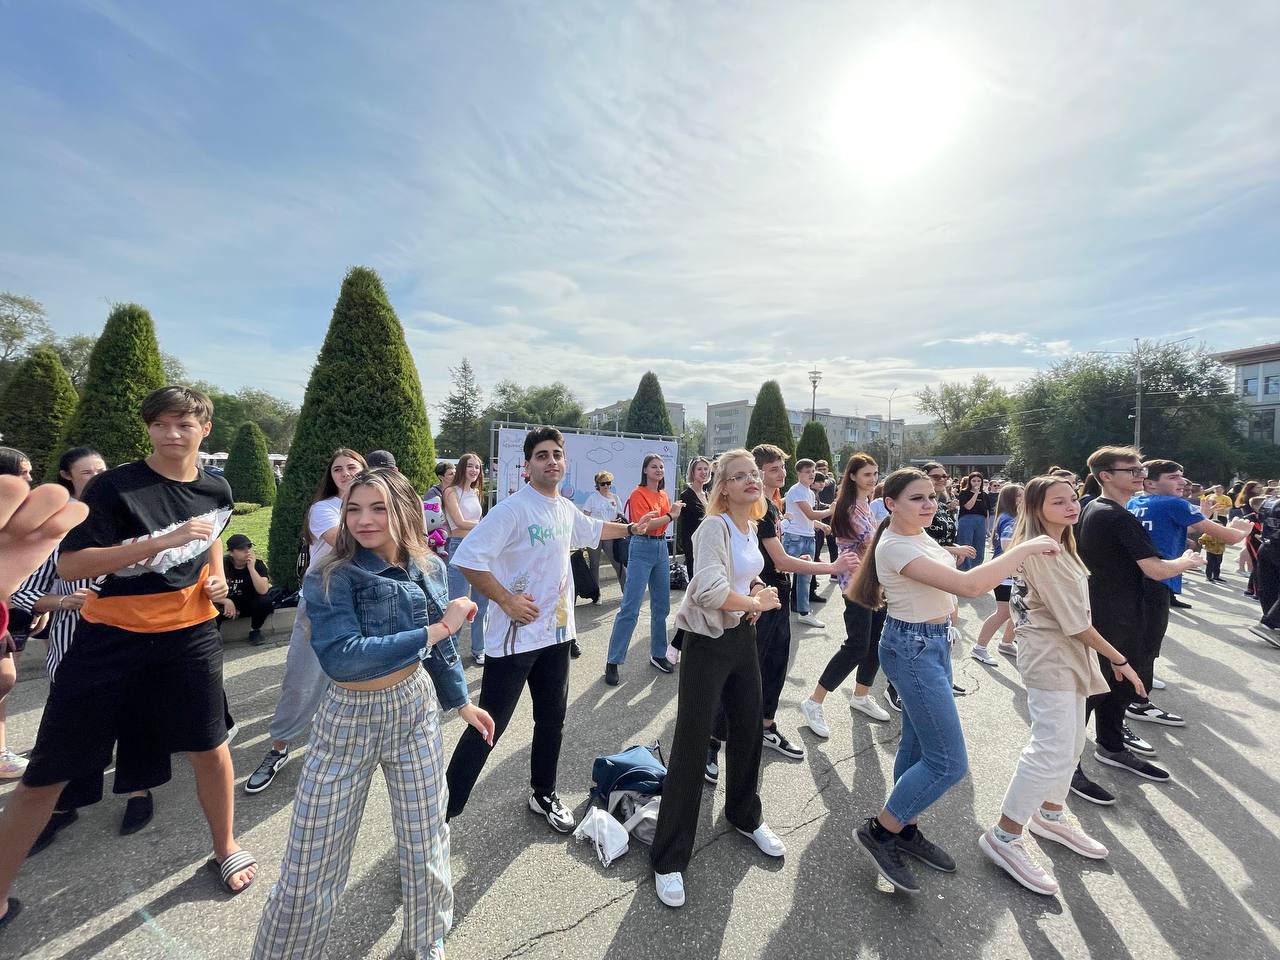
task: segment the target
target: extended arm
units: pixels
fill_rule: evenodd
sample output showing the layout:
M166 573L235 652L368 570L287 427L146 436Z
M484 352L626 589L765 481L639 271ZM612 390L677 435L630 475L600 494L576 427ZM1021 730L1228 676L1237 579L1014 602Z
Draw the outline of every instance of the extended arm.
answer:
M909 578L957 596L976 597L990 591L1006 578L1012 575L1028 556L1044 553L1056 553L1061 549L1059 544L1046 537L1038 537L1014 547L1000 557L963 572L927 557L917 557L905 565L900 572Z

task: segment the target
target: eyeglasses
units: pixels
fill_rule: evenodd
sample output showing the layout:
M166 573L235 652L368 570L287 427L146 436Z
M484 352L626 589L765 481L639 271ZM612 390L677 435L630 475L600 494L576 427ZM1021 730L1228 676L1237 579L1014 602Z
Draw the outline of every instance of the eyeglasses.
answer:
M759 471L739 473L727 478L728 482L741 483L745 481L760 482L762 479L762 475Z
M1120 473L1128 473L1136 477L1146 477L1148 474L1148 468L1140 466L1139 467L1115 468L1105 472Z

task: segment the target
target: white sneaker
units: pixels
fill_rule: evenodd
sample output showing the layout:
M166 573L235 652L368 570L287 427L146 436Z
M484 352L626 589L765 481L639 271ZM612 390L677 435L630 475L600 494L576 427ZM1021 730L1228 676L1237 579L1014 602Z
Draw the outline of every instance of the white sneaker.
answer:
M1152 690L1161 690L1166 689L1166 683L1163 681L1153 677L1152 686Z
M1105 846L1085 833L1073 816L1065 812L1059 820L1049 820L1037 809L1027 826L1030 832L1038 837L1060 843L1080 855L1090 859L1105 859L1109 852Z
M979 845L985 855L1022 885L1033 892L1051 896L1058 892L1058 885L1055 878L1035 861L1026 850L1020 837L1010 842L1003 842L995 836L994 829L990 829L979 837Z
M987 647L979 644L974 644L971 649L970 653L970 657L985 665L995 667L1000 663L992 656Z
M23 776L28 765L28 760L7 749L0 751L0 779L17 779Z
M823 705L808 697L799 705L804 719L803 725L808 727L814 734L824 739L830 737L830 730L825 719Z
M773 857L782 857L785 853L785 846L779 837L770 829L768 825L762 822L752 833L738 828L738 832L752 839L760 850L768 856Z
M886 723L890 718L889 713L880 706L871 695L867 694L863 696L851 696L850 701L851 708L857 710L874 719Z
M1016 657L1017 651L1017 647L1015 643L1002 641L997 645L998 652L1005 656Z
M798 622L806 626L823 629L826 629L826 624L811 613L799 615Z
M677 908L683 906L685 902L685 894L682 875L679 871L665 874L655 874L655 884L657 895L661 902L670 907Z

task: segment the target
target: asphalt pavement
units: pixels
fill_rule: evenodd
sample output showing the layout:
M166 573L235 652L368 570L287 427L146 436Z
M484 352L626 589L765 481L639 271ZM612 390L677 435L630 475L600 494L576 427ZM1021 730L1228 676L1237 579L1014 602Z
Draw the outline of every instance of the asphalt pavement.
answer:
M1116 807L1100 808L1073 797L1070 808L1112 854L1098 863L1030 839L1027 844L1057 873L1062 893L1047 899L1020 888L984 858L975 841L995 817L1028 728L1024 694L1011 660L992 670L968 658L966 642L955 648L956 680L969 691L958 703L970 753L971 774L928 812L925 827L959 862L954 876L918 869L924 890L916 897L891 892L850 837L860 820L880 808L890 780L900 721L878 723L848 709L846 689L828 698L829 741L800 730L798 706L842 636L841 599L824 581L826 632L794 625L794 660L778 717L781 729L808 749L801 762L765 750L761 787L765 817L788 846L783 861L768 860L723 820L723 787L707 788L695 856L686 876L687 906L673 911L656 900L645 847L638 845L606 870L588 844L554 833L526 807L530 712L526 697L451 834L456 916L446 955L463 958L833 957L934 958L1280 957L1280 762L1273 742L1280 713L1280 653L1247 632L1259 608L1240 594L1244 579L1229 573L1224 585L1189 576L1191 610L1175 610L1157 674L1169 684L1152 699L1189 719L1185 729L1139 725L1174 778L1162 786L1086 760L1086 769L1120 796ZM177 759L174 781L156 791L156 819L132 838L116 835L123 802L108 796L23 868L15 888L27 910L0 938L0 957L150 960L154 958L247 958L269 886L277 874L301 762L292 760L269 790L251 798L236 788L238 838L262 861L257 883L238 898L226 897L203 867L210 850L188 766ZM592 758L638 743L672 741L678 677L661 675L647 663L648 611L641 615L620 688L606 687L601 673L619 591L607 581L604 603L576 608L584 656L573 663L558 792L580 814L587 808ZM332 958L396 957L401 923L399 879L385 788L379 777L373 787L349 880L325 955ZM285 659L290 614L281 611L267 646L227 645L226 686L241 730L232 747L239 785L259 762ZM47 691L34 644L9 703L9 744L29 750ZM993 602L986 597L962 607L969 639ZM453 717L444 726L447 752L462 731ZM481 671L468 666L474 696Z

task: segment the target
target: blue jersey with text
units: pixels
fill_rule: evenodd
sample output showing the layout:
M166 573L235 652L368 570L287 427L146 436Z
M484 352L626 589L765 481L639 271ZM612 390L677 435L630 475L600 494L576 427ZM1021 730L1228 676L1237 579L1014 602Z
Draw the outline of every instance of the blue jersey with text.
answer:
M1187 550L1188 529L1206 518L1197 507L1180 497L1162 495L1140 494L1130 499L1126 508L1144 525L1162 558L1171 560L1179 557ZM1181 575L1162 581L1176 594L1181 592L1182 580Z

